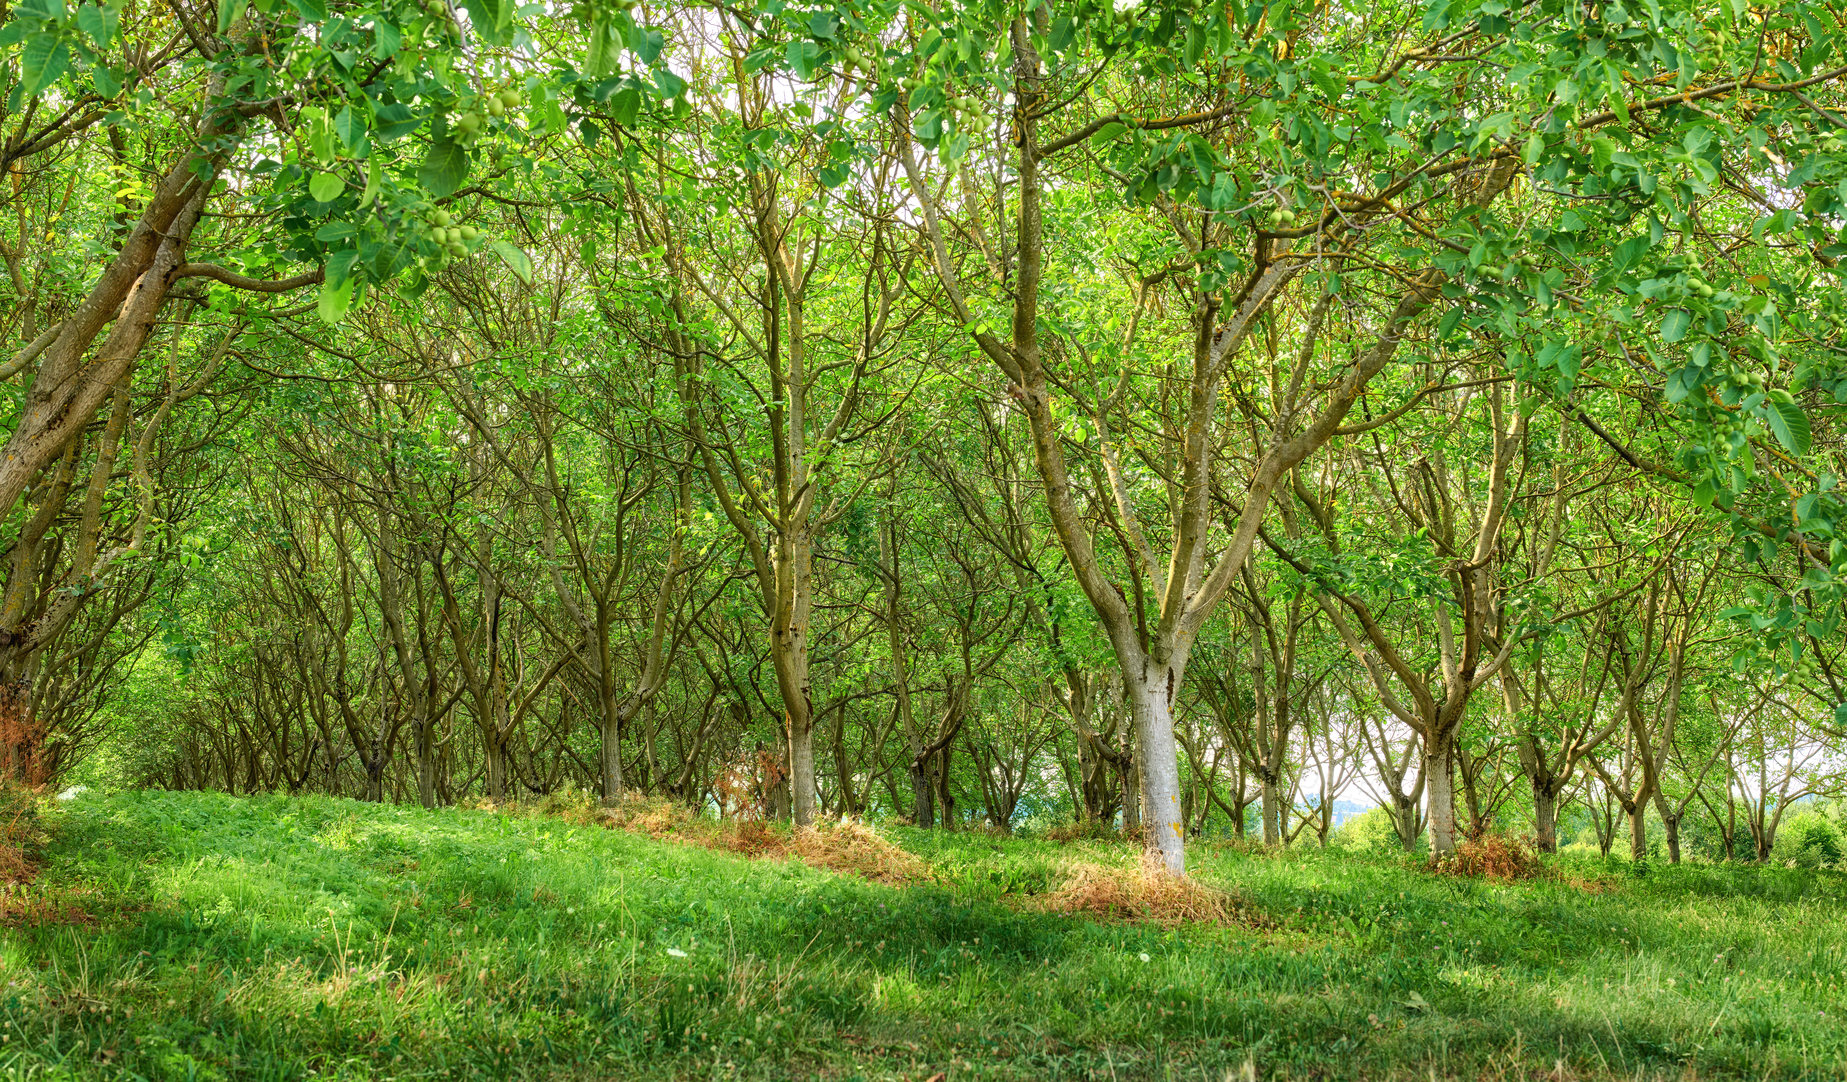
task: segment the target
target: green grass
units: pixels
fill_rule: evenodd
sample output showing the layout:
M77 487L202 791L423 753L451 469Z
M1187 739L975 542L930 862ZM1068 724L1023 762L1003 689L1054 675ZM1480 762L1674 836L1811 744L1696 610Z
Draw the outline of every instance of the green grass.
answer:
M85 797L53 813L54 838L35 892L44 900L82 904L96 923L0 928L0 1077L202 1079L405 1078L928 1078L1231 1078L1656 1077L1842 1078L1847 1072L1847 877L1835 872L1705 865L1629 874L1625 866L1571 864L1574 874L1601 876L1600 893L1549 880L1506 887L1433 876L1393 859L1303 851L1274 855L1195 849L1197 874L1238 891L1281 924L1279 930L1118 925L1031 911L1016 896L1056 885L1068 860L1131 861L1124 847L893 831L936 870L932 883L904 888L536 817L370 806L342 800L151 793Z

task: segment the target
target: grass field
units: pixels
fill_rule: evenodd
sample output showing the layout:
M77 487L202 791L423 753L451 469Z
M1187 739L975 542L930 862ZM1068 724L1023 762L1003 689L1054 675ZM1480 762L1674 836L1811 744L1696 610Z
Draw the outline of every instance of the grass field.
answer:
M1128 865L1128 847L891 830L925 871L905 886L544 817L382 807L324 798L249 798L151 792L81 798L52 811L43 871L0 929L0 1078L212 1079L399 1078L1205 1078L1847 1078L1847 875L1786 868L1554 864L1545 877L1506 886L1431 874L1401 859L1299 850L1273 855L1198 847L1197 875L1242 897L1250 923L1149 925L1046 912L1042 900L1080 863Z

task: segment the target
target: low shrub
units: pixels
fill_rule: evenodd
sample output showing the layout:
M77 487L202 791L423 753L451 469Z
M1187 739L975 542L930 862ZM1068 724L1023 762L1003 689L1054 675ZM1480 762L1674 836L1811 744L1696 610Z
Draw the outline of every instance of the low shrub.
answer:
M1478 839L1461 839L1454 852L1435 856L1430 863L1434 871L1450 875L1508 881L1531 878L1539 874L1543 867L1536 854L1521 841L1501 835L1488 834Z
M1826 815L1813 811L1799 811L1789 817L1778 831L1772 855L1776 859L1811 868L1839 865L1847 855L1847 841L1839 824Z
M1403 847L1396 830L1390 809L1382 806L1372 808L1350 817L1331 833L1330 846L1354 852L1379 852L1402 851Z
M716 825L683 803L659 795L632 793L614 808L598 808L593 798L587 799L587 810L580 811L576 805L565 803L556 811L547 812L569 818L582 815L585 821L598 821L604 825L645 834L654 838L677 837L687 841L690 834L698 837L689 840L701 840L709 837Z
M1058 842L1068 842L1086 840L1120 841L1125 835L1112 823L1093 818L1060 824L1048 828L1040 835L1046 840Z

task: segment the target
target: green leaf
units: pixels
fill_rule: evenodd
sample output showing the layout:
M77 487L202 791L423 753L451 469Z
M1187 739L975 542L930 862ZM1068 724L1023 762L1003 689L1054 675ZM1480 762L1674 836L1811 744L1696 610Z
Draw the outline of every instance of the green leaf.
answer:
M334 128L342 143L350 150L359 150L366 137L365 115L348 104L335 117Z
M1101 146L1113 140L1128 130L1128 126L1117 121L1112 121L1102 126L1099 130L1092 135L1090 141L1093 146Z
M219 0L217 15L217 30L219 34L224 34L231 26L243 9L244 0Z
M377 107L375 114L375 119L378 125L377 132L381 139L387 141L393 140L416 130L422 122L407 106L397 103Z
M523 283L529 286L533 283L533 264L527 253L517 246L503 240L496 239L491 242L492 248Z
M626 40L627 47L645 64L654 64L664 46L664 37L660 31L631 24Z
M317 173L309 182L309 193L317 202L328 203L337 197L345 189L345 183L337 174L330 172Z
M21 53L22 88L23 94L34 95L58 79L68 67L70 56L69 45L56 33L41 32L27 38Z
M432 143L428 153L417 174L418 181L429 194L437 198L446 197L458 189L468 173L470 164L466 151L452 139L443 139Z
M1684 337L1691 323L1691 313L1684 309L1672 309L1664 318L1661 328L1661 337L1664 342L1673 343L1681 341Z
M507 32L511 25L514 3L510 0L461 0L461 5L470 14L469 25L485 40L494 44L506 44L510 38Z
M1544 152L1544 140L1542 135L1535 131L1529 135L1524 144L1522 158L1525 164L1530 167L1538 164Z
M89 37L95 48L100 49L106 48L116 35L120 20L120 9L112 6L106 7L99 4L87 4L77 8L76 23L79 29Z
M1651 245L1650 239L1644 235L1625 240L1616 246L1614 257L1615 266L1619 271L1626 270L1635 265Z
M339 323L349 308L354 288L354 281L349 278L337 285L329 281L323 282L317 307L317 313L324 322L330 325Z
M1764 419L1780 443L1793 454L1799 456L1807 454L1811 443L1811 428L1808 420L1800 407L1793 402L1772 399L1764 408ZM1780 397L1787 397L1787 392L1783 392Z

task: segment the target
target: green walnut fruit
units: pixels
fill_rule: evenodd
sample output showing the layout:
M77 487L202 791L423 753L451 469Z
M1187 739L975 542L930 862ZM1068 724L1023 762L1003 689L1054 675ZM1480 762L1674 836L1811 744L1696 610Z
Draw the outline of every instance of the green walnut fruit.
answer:
M498 118L505 115L506 107L498 97L488 99L486 105L486 109L490 117Z
M1269 226L1273 228L1281 226L1283 221L1281 211L1273 210L1267 216L1266 221Z
M441 209L437 209L431 215L430 220L437 226L446 228L452 224L453 220L451 215L445 210Z
M462 225L459 230L459 239L466 242L472 242L479 238L481 234L479 229L471 225Z

